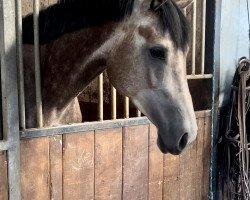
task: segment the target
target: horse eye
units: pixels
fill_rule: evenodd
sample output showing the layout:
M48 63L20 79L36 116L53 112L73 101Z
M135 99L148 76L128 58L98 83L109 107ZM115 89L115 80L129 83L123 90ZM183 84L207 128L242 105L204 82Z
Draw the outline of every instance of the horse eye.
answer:
M153 58L161 59L162 60L166 60L166 49L163 47L154 47L150 49L150 53Z

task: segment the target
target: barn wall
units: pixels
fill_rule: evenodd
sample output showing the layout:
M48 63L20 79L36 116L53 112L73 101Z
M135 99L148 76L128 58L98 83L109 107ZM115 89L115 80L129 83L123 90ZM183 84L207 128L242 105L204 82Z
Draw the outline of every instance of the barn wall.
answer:
M249 43L248 36L248 28L247 11L246 0L221 0L216 0L217 7L216 14L216 33L215 62L215 66L220 68L220 106L224 106L227 102L230 94L230 88L238 59L243 56L249 57L248 47Z
M77 199L106 199L126 199L131 200L146 199L185 200L190 199L195 200L208 199L209 185L210 138L211 124L211 116L204 117L200 116L197 120L199 128L197 140L184 152L180 156L164 155L160 152L156 144L156 129L153 124L79 133L66 134L61 136L47 137L25 140L21 140L21 178L22 200ZM0 152L0 200L7 200L7 183L6 156L5 152Z

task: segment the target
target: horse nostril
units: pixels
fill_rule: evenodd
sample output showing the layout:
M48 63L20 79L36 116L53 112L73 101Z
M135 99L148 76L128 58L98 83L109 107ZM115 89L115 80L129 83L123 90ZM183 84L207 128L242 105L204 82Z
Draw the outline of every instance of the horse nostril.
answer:
M186 147L188 140L188 133L185 133L181 138L179 142L179 150L181 151Z

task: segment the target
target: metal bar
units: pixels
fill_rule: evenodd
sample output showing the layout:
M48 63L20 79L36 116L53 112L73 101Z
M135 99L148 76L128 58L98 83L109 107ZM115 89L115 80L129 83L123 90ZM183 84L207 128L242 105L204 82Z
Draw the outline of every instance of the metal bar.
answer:
M185 7L184 9L183 7L183 12L186 17L187 13L187 7Z
M101 121L103 120L103 73L99 75L98 80L99 93L98 94L98 120Z
M34 29L34 45L35 63L35 76L36 94L36 102L37 120L37 124L40 129L43 125L42 105L41 82L40 63L40 53L39 34L39 7L40 1L38 0L33 0L33 11Z
M203 74L200 74L196 75L187 75L187 79L192 79L190 80L195 79L211 79L213 76L213 74L205 74L201 75Z
M192 33L193 31L192 36L192 75L194 75L196 70L195 71L196 59L196 14L197 16L196 7L197 7L196 4L196 0L194 0L193 5L193 16Z
M21 199L20 182L20 144L18 140L15 145L7 151L8 161L8 173L9 191L9 200L17 200Z
M125 118L129 118L129 99L130 98L126 97L124 99L124 109L125 113L124 111L124 116Z
M139 117L141 117L141 113L138 109L136 112L136 116Z
M113 119L113 120L117 118L117 103L116 94L116 90L112 85L111 88L111 119Z
M5 141L0 141L0 151L5 151L9 149L9 143L8 142L4 140Z
M25 97L24 86L23 61L23 56L22 33L22 7L21 2L20 0L16 0L16 20L17 46L17 53L18 69L18 73L19 85L18 83L19 89L19 93L18 97L19 103L19 111L20 127L21 129L25 129Z
M1 143L4 144L12 145L12 149L8 149L8 176L9 200L21 200L20 189L20 159L19 136L19 129L18 106L18 92L17 79L16 56L16 35L15 12L15 0L5 0L0 2L0 51L1 73L2 100L2 108L3 130L4 138L7 143Z
M205 38L206 34L205 36L206 22L206 0L203 0L202 18L202 39L201 43L202 41L201 54L201 74L204 74L205 70Z
M53 127L38 129L27 129L19 132L22 139L36 138L41 137L45 137L50 136L67 134L74 133L85 132L97 130L111 129L124 127L128 126L143 125L151 123L148 119L147 117L142 117L138 118L121 119L115 120L109 120L101 122L89 122L77 124L60 126L58 127ZM211 110L205 110L203 111L195 112L196 116L196 118L202 118L206 117L211 116Z
M98 130L109 129L119 128L127 126L141 125L150 123L150 121L145 117L141 117L143 118L135 118L125 119L111 120L100 122L88 122L79 124L67 125L58 127L54 127L39 129L28 129L20 132L21 138L25 139L32 138L43 137L56 135L60 135L64 134L71 133L81 132Z

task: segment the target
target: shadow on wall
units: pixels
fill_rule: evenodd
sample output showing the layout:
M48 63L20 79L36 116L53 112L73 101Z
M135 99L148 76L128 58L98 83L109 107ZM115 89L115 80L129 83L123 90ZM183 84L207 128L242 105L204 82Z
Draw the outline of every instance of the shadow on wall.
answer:
M221 75L221 77L223 76L224 77L223 79L221 78L220 83L219 91L220 107L222 107L227 106L230 98L231 88L233 80L234 75L236 68L237 65L235 65L234 68L228 69L227 70L223 72L222 70ZM233 69L235 70L232 70Z

